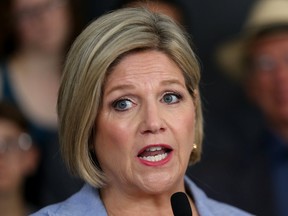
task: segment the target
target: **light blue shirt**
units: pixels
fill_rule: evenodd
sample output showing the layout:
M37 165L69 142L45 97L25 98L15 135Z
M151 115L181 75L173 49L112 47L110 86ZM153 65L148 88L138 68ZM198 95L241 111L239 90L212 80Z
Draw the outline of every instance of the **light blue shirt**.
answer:
M88 184L85 184L82 189L63 202L48 206L33 214L30 216L107 216L107 212L99 195L99 190L94 188ZM198 212L200 216L252 216L250 214L232 206L211 199L207 197L205 193L199 188L187 177L185 177L186 186L190 191L194 198L196 207Z

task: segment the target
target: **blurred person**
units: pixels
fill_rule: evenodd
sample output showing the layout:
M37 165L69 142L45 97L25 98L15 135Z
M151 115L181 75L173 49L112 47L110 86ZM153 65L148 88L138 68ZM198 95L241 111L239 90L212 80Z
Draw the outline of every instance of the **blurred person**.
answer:
M7 21L11 26L8 30L12 30L5 34L9 36L5 42L5 58L0 66L0 99L10 101L18 107L29 121L29 131L35 144L38 145L42 155L40 167L35 183L39 185L38 196L34 198L39 205L43 205L64 199L73 192L79 188L78 184L68 174L59 156L56 107L57 95L64 58L71 42L80 30L82 26L81 11L76 1L72 0L5 0L7 13L11 15Z
M230 170L236 169L238 182L233 189L227 187L225 191L219 191L219 194L228 194L235 195L237 201L233 203L247 210L258 215L263 215L288 216L288 207L287 203L288 197L288 92L288 0L260 0L255 2L249 14L239 37L226 42L220 47L216 57L223 70L236 80L240 81L246 93L249 100L257 106L263 117L264 123L261 138L251 146L242 145L239 152L240 158L237 166L232 167L230 163L223 164L222 168L230 166ZM223 175L224 168L222 171L218 170L218 176L214 178L214 182ZM212 182L211 187L217 187L217 184ZM225 181L217 181L220 182L225 185Z
M25 216L36 210L36 207L32 205L28 202L28 198L25 195L26 184L27 178L35 172L39 161L39 152L28 133L26 120L20 111L14 106L5 102L0 102L0 210L0 216Z
M2 73L1 79L3 87L1 91L3 99L9 98L19 105L32 122L40 126L53 129L57 128L57 120L55 107L57 98L57 92L59 84L59 77L61 74L62 65L67 46L72 38L73 24L72 13L69 8L69 2L66 0L15 0L10 3L11 19L6 21L14 24L13 28L9 28L14 31L9 33L10 37L7 42L6 55L6 61L1 66ZM4 87L10 87L8 90Z
M32 215L72 215L104 215L173 215L170 200L171 195L180 191L187 195L194 216L222 215L251 215L241 210L208 198L185 174L187 167L200 160L203 134L202 127L202 112L199 88L200 70L197 59L190 45L188 34L169 17L141 8L125 8L103 15L92 23L81 33L72 46L66 60L58 100L59 131L61 148L65 160L71 171L85 180L86 184L80 191L63 202L49 206Z

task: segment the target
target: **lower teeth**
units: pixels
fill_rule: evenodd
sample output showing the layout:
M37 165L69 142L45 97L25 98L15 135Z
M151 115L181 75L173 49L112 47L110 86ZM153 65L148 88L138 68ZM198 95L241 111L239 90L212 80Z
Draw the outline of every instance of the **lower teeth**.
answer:
M167 157L167 153L164 153L164 154L153 156L149 156L145 157L147 156L141 157L141 158L147 161L153 162L157 162L162 160Z

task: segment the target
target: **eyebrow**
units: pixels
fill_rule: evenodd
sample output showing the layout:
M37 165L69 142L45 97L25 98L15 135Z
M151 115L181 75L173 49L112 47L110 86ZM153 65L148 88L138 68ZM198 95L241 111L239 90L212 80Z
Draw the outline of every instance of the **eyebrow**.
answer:
M161 81L161 83L160 84L164 86L176 84L177 85L179 85L185 88L186 88L185 81L184 84L177 79L168 79L170 80L165 80Z
M110 89L109 90L106 94L107 95L114 91L126 89L129 90L129 89L132 90L136 88L136 86L132 84L123 84L115 86ZM177 79L170 79L168 80L164 80L160 82L160 86L178 85L183 86L181 87L186 88L185 82L184 84Z
M135 89L135 86L131 84L122 84L120 85L115 86L110 89L108 90L110 91L107 91L106 95L108 95L112 92L125 89L132 89L130 90Z

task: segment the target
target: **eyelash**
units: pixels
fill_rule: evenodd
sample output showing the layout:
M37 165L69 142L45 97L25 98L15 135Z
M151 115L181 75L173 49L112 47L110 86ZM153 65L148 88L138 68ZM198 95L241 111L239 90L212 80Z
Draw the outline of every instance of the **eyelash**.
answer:
M180 101L184 98L183 97L180 93L174 92L167 92L164 94L163 95L161 100L163 100L164 97L168 95L172 95L176 97L178 100L177 102L169 103L172 104L180 103L178 102Z
M121 112L128 111L126 110L130 108L124 109L117 109L117 106L119 102L124 101L128 101L133 104L135 103L130 99L126 97L121 97L121 98L114 100L111 104L111 105L116 111ZM168 95L172 95L176 97L178 100L178 101L171 103L167 103L170 104L175 104L180 102L183 98L182 94L181 94L177 92L172 91L170 92L165 92L162 97L161 100L162 102L163 100L163 98Z
M124 97L120 97L122 98L117 99L112 102L112 106L115 110L119 112L123 112L127 110L128 109L117 109L117 106L119 102L124 101L128 101L133 104L134 104L131 99Z

